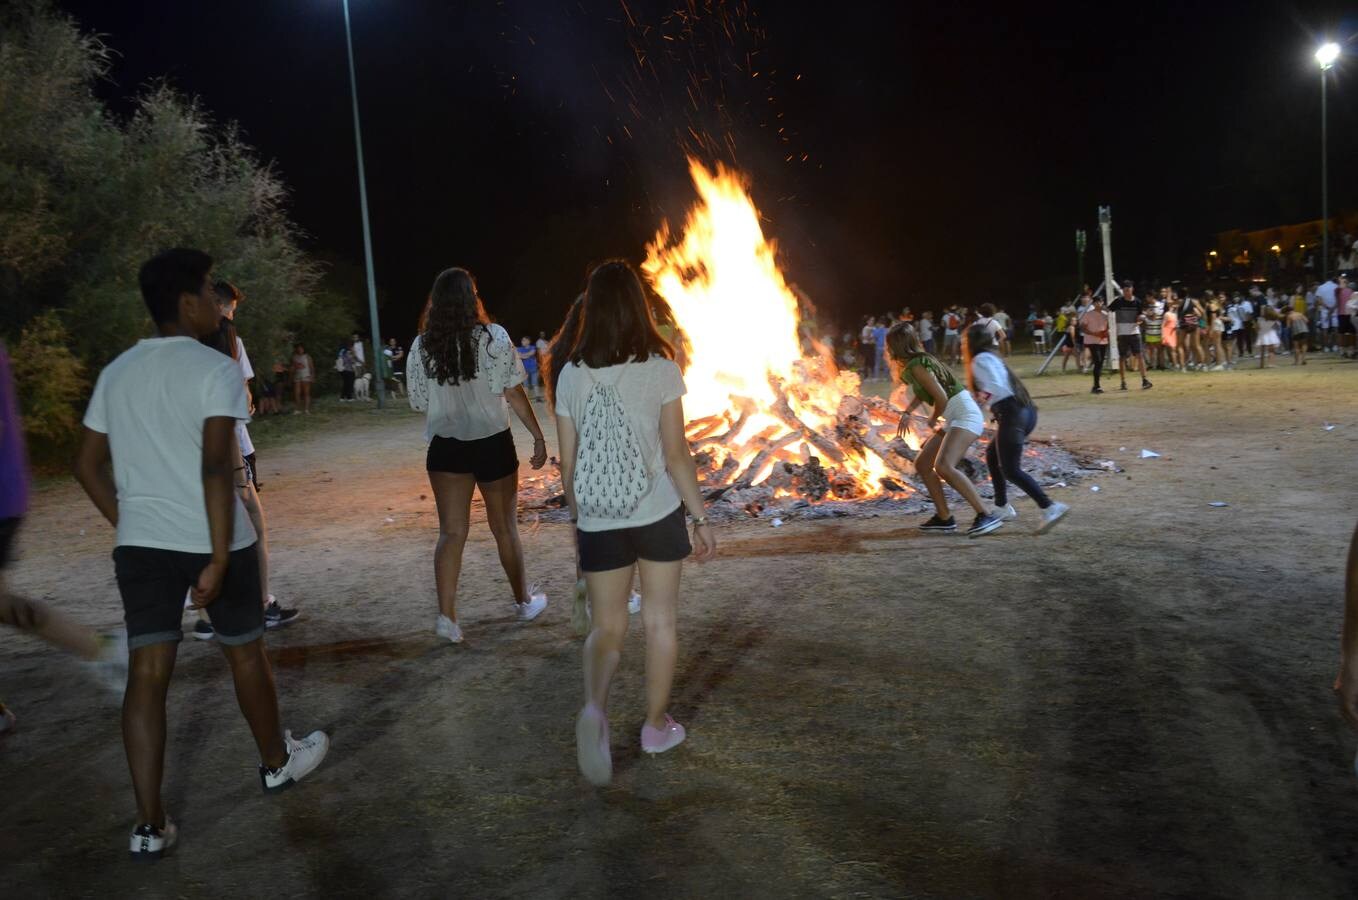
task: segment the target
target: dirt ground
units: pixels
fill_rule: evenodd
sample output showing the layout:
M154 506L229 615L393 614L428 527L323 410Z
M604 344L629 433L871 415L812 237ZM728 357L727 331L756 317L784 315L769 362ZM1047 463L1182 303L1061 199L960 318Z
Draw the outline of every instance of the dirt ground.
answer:
M1035 506L1021 499L1019 521L984 539L920 536L913 517L724 526L718 562L687 568L674 713L690 730L687 745L655 760L639 754L643 683L640 622L634 623L613 704L616 784L597 792L575 773L572 720L581 698L580 643L568 628L572 559L567 526L524 522L529 569L553 600L538 623L517 625L488 531L477 527L467 551L461 618L469 639L459 648L435 642L431 555L436 527L417 416L338 407L290 442L261 424L263 498L271 521L275 593L306 619L268 637L288 728L332 730L332 754L311 779L278 798L259 793L254 752L216 646L185 640L172 693L165 798L182 828L180 848L158 867L130 867L124 852L134 810L114 702L61 653L9 632L0 647L0 686L21 727L0 743L5 825L0 834L4 895L580 897L1060 896L1339 897L1358 892L1358 799L1354 747L1333 702L1344 554L1358 508L1358 365L1321 357L1304 369L1160 375L1152 391L1089 397L1087 380L1073 375L1030 380L1041 405L1040 433L1126 468L1057 493L1075 512L1050 535L1034 537ZM22 535L12 583L101 629L120 623L108 528L70 482L42 489Z

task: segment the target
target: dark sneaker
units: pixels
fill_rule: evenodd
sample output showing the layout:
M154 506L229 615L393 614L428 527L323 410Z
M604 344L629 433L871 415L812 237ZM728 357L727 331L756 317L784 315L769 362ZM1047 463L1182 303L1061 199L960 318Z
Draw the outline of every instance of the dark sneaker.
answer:
M146 824L138 825L132 833L129 844L131 859L140 862L153 862L158 860L175 845L177 838L177 827L167 815L164 827L158 827Z
M976 517L973 524L967 531L967 535L972 538L978 537L987 534L996 530L1003 525L1003 521L998 515L992 514L983 514Z
M291 624L299 618L300 612L295 609L283 609L271 595L269 604L266 606L264 614L266 629L272 629Z
M214 629L210 623L202 619L198 619L195 623L191 633L195 639L202 640L210 640L214 639L215 635Z
M285 742L289 755L284 765L274 770L262 765L259 768L263 789L267 794L281 791L301 780L318 766L327 754L329 746L329 736L318 730L300 740L294 740L291 731L287 730L285 734Z
M952 533L957 531L957 527L954 517L943 519L936 514L919 526L921 531L927 533Z
M1129 389L1124 381L1120 386L1119 390L1122 391L1126 391Z
M1152 388L1152 383L1148 380L1143 378L1141 383L1141 387L1143 390Z
M1091 394L1101 394L1105 392L1101 387L1096 385L1091 390Z

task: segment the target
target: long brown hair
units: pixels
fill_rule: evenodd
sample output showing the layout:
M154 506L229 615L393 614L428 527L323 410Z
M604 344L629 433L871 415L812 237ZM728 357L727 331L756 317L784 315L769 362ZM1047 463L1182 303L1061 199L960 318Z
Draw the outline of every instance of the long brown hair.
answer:
M433 285L421 322L420 335L425 367L428 377L438 382L454 385L475 379L478 369L480 343L488 338L489 319L481 302L473 275L463 268L449 268L440 273Z
M567 355L568 360L595 369L632 361L645 361L653 356L674 359L673 347L658 331L639 276L630 264L622 260L611 260L596 267L589 276L582 306L580 326L574 345Z
M570 307L560 327L551 339L548 350L542 363L545 376L543 380L549 409L553 406L557 384L578 338L581 314L584 304L585 295L580 293Z
M970 357L974 359L978 354L986 352L994 354L1001 362L1009 377L1014 397L1021 406L1028 407L1033 405L1032 398L1025 386L1000 355L993 334L986 326L973 326L966 332L966 344ZM968 380L970 384L970 366L968 366Z

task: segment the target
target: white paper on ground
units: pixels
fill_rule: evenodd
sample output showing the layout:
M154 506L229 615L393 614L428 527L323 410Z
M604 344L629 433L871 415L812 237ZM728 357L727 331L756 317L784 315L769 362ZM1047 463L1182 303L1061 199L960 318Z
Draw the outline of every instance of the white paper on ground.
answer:
M1160 458L1160 454L1148 449L1142 449L1140 455L1141 459L1156 458Z
M1334 431L1335 425L1328 423L1324 423L1323 426L1324 430L1329 431Z
M1222 508L1230 506L1228 503L1220 501L1212 501L1207 504L1211 507Z
M781 527L784 523L781 518L774 518L771 523L772 527Z
M1098 492L1102 489L1097 485L1092 485L1090 489L1093 492Z

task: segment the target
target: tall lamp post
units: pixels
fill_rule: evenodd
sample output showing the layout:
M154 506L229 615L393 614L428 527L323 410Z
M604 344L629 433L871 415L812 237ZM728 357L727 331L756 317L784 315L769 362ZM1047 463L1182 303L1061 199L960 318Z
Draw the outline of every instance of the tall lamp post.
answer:
M376 374L377 405L379 409L385 406L385 392L381 361L382 350L375 283L370 225L356 83L356 77L348 0L342 0L344 16L356 149L365 258L365 264L372 337L372 369Z
M1340 55L1341 50L1339 44L1332 42L1326 42L1315 51L1315 58L1321 69L1321 125L1322 201L1322 256L1320 268L1320 278L1322 282L1328 280L1329 241L1328 228L1328 173L1326 93L1328 77L1328 72Z

